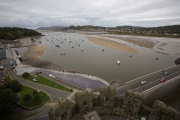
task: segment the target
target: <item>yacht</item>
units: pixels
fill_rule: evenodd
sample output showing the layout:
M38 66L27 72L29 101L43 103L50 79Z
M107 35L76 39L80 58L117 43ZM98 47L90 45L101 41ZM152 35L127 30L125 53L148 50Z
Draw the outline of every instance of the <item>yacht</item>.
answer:
M117 64L119 65L120 64L120 60L117 60Z

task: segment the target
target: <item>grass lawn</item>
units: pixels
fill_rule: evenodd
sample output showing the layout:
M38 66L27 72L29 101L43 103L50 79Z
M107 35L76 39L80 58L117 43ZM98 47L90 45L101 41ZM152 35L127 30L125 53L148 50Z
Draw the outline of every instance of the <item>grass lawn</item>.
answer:
M24 86L23 84L22 89L21 91L17 93L17 95L19 99L18 103L19 103L24 106L28 108L32 108L37 106L43 103L44 102L49 102L50 101L50 97L45 93L41 91L38 92L38 93L40 97L41 98L37 101L34 100L34 98L33 93L34 89L27 86ZM31 95L32 99L30 101L26 102L23 100L23 96L26 94L27 94Z
M45 85L53 88L57 88L57 89L69 92L72 92L70 89L65 87L61 85L56 83L56 82L50 80L40 75L37 76L38 82L37 83ZM36 78L34 76L30 75L30 76L25 78L26 79L34 82L33 79L34 78ZM25 77L21 77L23 78Z
M44 102L49 102L50 101L50 97L45 93L41 91L38 92L39 96L40 96L39 101L35 101L33 100L34 96L32 94L35 89L32 88L24 85L22 85L22 90L21 91L17 93L17 95L19 99L18 103L28 108L30 108L35 107L43 103ZM27 102L27 103L23 100L23 96L26 94L27 94L31 95L32 99L32 100ZM10 77L8 75L6 78L6 82L11 82L12 81Z

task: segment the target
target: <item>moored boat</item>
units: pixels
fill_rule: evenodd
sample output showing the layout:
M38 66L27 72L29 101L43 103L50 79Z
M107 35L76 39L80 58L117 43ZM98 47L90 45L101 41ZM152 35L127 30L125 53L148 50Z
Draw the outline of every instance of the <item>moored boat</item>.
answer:
M120 64L120 60L117 60L117 64L119 65Z

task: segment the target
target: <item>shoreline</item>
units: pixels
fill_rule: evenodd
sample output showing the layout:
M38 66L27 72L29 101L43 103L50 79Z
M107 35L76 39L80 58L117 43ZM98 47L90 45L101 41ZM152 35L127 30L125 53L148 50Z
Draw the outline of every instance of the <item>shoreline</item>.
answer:
M118 50L129 53L134 54L139 54L140 53L139 50L138 50L127 45L116 42L117 41L107 40L102 38L92 37L86 36L87 39L92 42L99 45L110 48Z
M47 47L40 45L36 45L38 46L32 46L28 47L27 51L24 53L24 57L29 58L37 58L37 59L42 57L44 53L47 48Z

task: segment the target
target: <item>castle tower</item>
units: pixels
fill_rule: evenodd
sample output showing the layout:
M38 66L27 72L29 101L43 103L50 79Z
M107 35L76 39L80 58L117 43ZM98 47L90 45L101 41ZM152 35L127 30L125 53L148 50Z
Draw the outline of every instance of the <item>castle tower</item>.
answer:
M74 111L75 107L75 103L65 98L61 97L59 102L50 109L48 113L49 117L50 120L70 120L72 118L72 114Z
M143 95L140 94L140 93L132 91L133 90L127 90L124 97L123 110L124 114L129 118L137 118L138 116L138 112L140 107L143 100Z
M75 94L75 101L79 110L80 113L86 113L91 111L93 107L93 94L92 90L88 88L89 89L82 90L76 93Z
M113 108L115 104L116 91L115 87L111 86L107 86L109 87L104 87L100 89L100 105L103 106L110 108Z
M163 102L156 100L153 106L153 109L150 115L149 120L180 120L180 115L178 111L170 107L169 107Z

